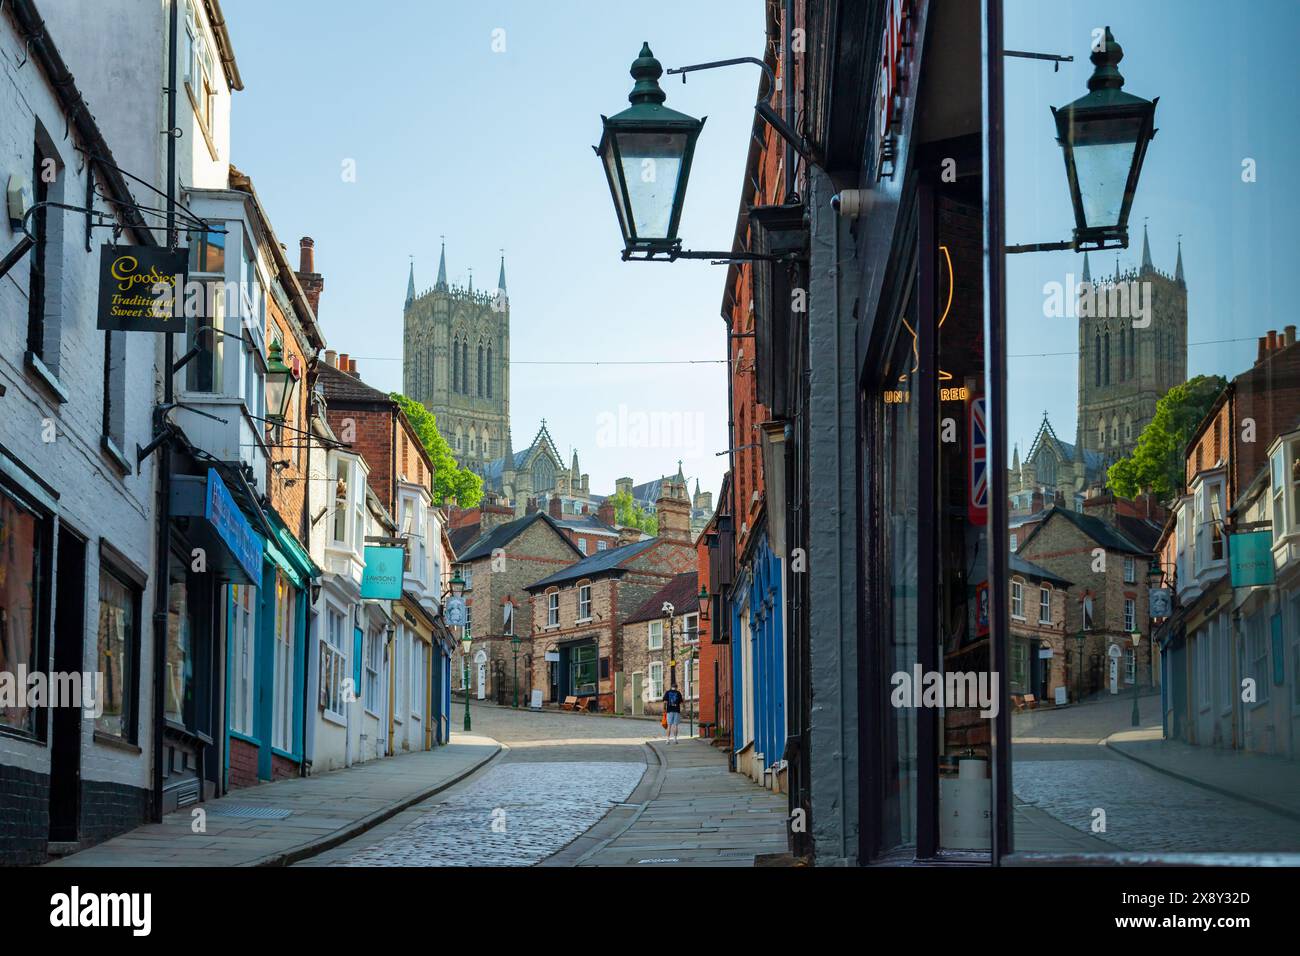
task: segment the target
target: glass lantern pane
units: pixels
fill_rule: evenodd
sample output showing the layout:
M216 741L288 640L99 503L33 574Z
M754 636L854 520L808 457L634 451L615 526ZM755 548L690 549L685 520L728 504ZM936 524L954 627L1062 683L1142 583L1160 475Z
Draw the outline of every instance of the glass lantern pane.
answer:
M1141 127L1140 118L1076 124L1073 154L1086 224L1091 228L1118 225L1128 179Z
M687 141L686 133L619 133L619 149L629 202L632 224L637 239L668 239L673 207Z
M621 230L625 239L629 237L629 233L621 191L621 182L615 158L615 152L612 139L604 148L602 159L606 169L606 174L614 194L614 203L618 217Z

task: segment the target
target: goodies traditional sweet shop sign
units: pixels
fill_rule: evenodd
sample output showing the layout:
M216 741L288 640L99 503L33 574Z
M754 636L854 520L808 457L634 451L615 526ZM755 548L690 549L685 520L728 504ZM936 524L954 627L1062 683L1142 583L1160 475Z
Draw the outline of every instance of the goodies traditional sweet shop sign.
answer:
M183 249L171 251L155 247L104 245L101 250L101 258L97 328L101 330L158 332L183 331L183 312L176 307L177 291L183 289L187 268L187 252Z

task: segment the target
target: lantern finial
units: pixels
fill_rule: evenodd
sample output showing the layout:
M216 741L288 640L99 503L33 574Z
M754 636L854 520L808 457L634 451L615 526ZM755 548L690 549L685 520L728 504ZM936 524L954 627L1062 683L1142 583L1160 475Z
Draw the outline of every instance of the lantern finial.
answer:
M1088 87L1091 92L1100 89L1122 89L1125 80L1118 70L1118 63L1123 59L1124 53L1122 48L1115 39L1109 26L1105 26L1101 44L1093 50L1089 58L1096 68L1088 81Z
M666 99L666 95L659 85L658 81L663 72L662 64L654 57L648 42L644 42L638 57L633 63L630 69L630 75L637 81L628 98L633 105L644 103L662 104Z

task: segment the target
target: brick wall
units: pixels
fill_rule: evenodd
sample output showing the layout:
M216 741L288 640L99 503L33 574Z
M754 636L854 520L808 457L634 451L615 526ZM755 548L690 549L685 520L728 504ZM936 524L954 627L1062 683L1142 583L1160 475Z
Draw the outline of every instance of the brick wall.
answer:
M259 783L258 774L258 749L250 743L241 739L232 737L229 746L229 761L228 784L231 789L253 786Z

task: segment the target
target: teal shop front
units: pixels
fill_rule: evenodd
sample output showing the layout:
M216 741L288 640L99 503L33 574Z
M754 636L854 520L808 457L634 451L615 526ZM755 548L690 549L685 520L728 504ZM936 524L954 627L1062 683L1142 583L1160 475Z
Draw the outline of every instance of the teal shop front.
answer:
M307 688L307 650L314 630L310 588L322 573L274 510L265 511L273 533L266 536L262 554L260 585L255 588L233 585L226 589L226 649L227 653L225 789L229 790L299 774L304 752Z

